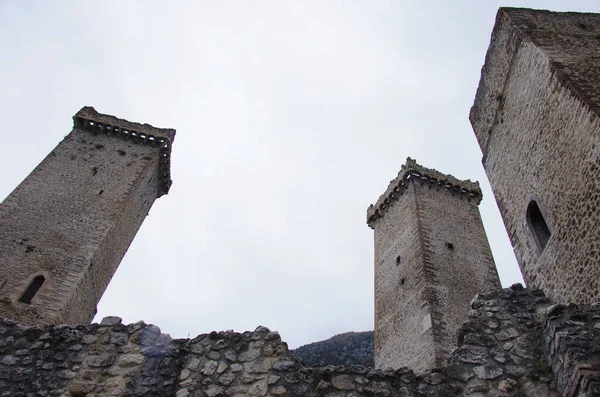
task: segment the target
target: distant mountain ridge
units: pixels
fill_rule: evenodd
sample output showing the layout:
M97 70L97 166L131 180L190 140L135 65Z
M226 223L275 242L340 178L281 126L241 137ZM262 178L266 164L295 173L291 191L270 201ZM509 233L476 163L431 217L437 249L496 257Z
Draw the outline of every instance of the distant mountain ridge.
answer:
M368 367L374 367L374 331L366 331L364 332L349 332L336 335L326 340L312 343L303 346L291 351L295 356L303 361L305 365L310 366L341 365L347 366L356 365L362 365Z

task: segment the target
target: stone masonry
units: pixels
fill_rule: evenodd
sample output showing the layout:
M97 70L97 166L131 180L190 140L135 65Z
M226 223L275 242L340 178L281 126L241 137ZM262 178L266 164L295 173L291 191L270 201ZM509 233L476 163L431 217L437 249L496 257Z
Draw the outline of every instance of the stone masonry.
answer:
M367 224L374 229L375 253L375 366L379 368L408 366L419 371L444 365L456 343L456 335L461 323L465 320L470 300L478 292L501 287L478 208L482 195L478 183L463 181L419 165L409 157L406 163L374 206L370 206L367 213Z
M563 302L592 302L600 300L600 158L600 14L542 11L525 9L501 8L498 12L470 119L483 155L483 162L524 278L529 287L542 289L551 297Z
M556 305L539 290L531 291L515 286L478 295L471 303L468 319L459 331L459 345L444 368L415 373L407 368L374 370L360 366L348 367L305 367L291 355L278 333L259 326L254 332L237 333L229 331L204 334L192 339L172 339L155 326L140 323L121 325L119 317L105 318L101 324L26 327L9 320L0 320L0 397L49 396L74 397L133 396L214 397L237 396L325 396L329 397L390 396L470 396L597 396L600 391L599 363L600 351L600 306Z
M130 122L97 113L92 107L84 107L74 117L74 128L63 140L0 205L0 314L24 324L90 323L95 313L97 304L155 199L168 192L170 185L170 153L175 131Z
M279 334L261 326L253 332L214 332L191 339L172 339L155 326L142 323L123 325L118 317L106 317L101 324L63 325L67 323L89 324L101 296L155 199L168 192L170 185L170 153L175 131L121 120L86 107L74 116L74 129L0 206L0 397L39 396L80 397L127 396L208 397L244 396L263 397L455 396L482 397L600 396L600 303L600 272L600 54L600 15L501 8L498 14L470 119L483 153L483 161L525 278L532 291L517 284L502 290L477 207L483 197L478 184L420 166L410 157L382 196L367 210L367 223L375 231L375 369L360 367L307 367L291 354Z

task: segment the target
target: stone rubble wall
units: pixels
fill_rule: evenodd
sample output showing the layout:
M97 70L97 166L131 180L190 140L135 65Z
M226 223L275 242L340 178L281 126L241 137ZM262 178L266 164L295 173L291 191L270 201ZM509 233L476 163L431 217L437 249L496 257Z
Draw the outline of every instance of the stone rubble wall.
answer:
M105 318L101 324L26 327L5 319L0 321L0 396L59 396L63 397L136 396L213 397L228 396L325 396L329 397L388 396L519 396L597 395L598 382L591 369L599 364L600 312L596 306L562 306L554 304L539 291L530 291L516 286L479 295L472 301L470 315L459 333L459 348L454 351L446 367L418 374L407 368L379 370L358 366L304 367L301 362L290 354L286 343L281 341L278 333L261 326L253 332L237 333L229 331L204 334L192 339L172 339L155 326L139 323L123 325L118 317ZM573 389L573 374L579 374Z
M600 304L594 304L587 306L570 305L552 305L547 312L548 322L542 333L544 348L553 371L557 388L562 391L563 395L600 396Z

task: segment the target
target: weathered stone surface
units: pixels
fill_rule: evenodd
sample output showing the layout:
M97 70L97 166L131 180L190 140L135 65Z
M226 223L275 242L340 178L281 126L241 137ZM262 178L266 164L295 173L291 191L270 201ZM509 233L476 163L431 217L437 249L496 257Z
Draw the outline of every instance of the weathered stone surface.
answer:
M352 376L348 375L340 375L332 378L332 384L336 389L343 390L353 390L355 387L354 382Z
M248 391L248 394L254 396L262 397L266 395L268 390L268 386L266 381L262 380L253 384Z
M198 370L197 369L200 363L200 359L197 357L191 356L193 357L190 357L188 362L186 366L186 368L192 371Z
M283 360L279 360L274 363L272 368L277 371L287 371L292 370L298 367L298 366L295 361L288 359L281 359Z
M461 364L450 363L444 370L447 377L451 379L459 380L463 382L467 382L470 378L474 376L474 375L470 367L465 366Z
M115 355L110 353L104 353L102 354L97 356L93 356L88 359L88 365L92 367L105 367L109 366L113 364L115 360Z
M215 361L210 360L206 362L200 371L201 374L206 375L213 375L217 369L218 363Z
M17 363L18 361L19 360L15 357L11 356L6 355L8 356L3 357L1 361L0 362L1 363L5 365L13 365Z
M327 382L323 380L320 380L317 386L317 390L322 391L326 390L331 386L330 383Z
M240 364L235 363L230 366L230 370L233 372L239 372L243 371L243 366Z
M107 316L102 319L100 323L102 325L106 325L110 326L114 325L121 324L122 320L120 317L114 316Z
M177 391L176 396L177 397L188 397L190 394L188 390L186 389L181 389Z
M90 382L74 382L70 387L69 391L72 395L77 396L85 396L92 392L95 388L96 386L94 383Z
M217 368L216 372L219 374L223 373L228 367L228 365L224 362L220 362Z
M126 355L122 355L119 359L119 365L122 367L130 367L137 366L143 363L144 361L144 356L139 354L124 354Z
M287 391L285 387L281 386L276 386L271 390L271 394L275 396L281 396L285 395Z
M600 207L597 185L600 176L597 149L600 138L600 59L597 55L600 48L600 14L586 13L557 13L546 11L502 7L498 12L475 100L470 113L470 120L483 154L483 162L525 281L530 288L542 288L556 301L590 303L600 299L600 273L598 243L600 239L600 213L595 209Z
M269 356L266 351L287 351L285 344L278 338L267 339L266 332L237 334L230 331L215 333L190 340L173 340L155 334L157 329L140 323L132 327L119 324L101 326L48 326L36 334L9 321L0 319L0 380L0 395L66 395L144 395L210 397L251 395L257 397L290 395L304 397L327 395L342 397L449 396L481 397L485 393L505 397L546 396L550 392L559 394L574 387L591 393L595 389L593 372L589 371L600 356L599 333L595 325L600 317L600 306L558 306L544 319L522 315L538 313L541 308L552 304L536 293L516 287L479 294L461 332L464 337L469 334L482 335L490 328L484 318L499 319L493 333L504 331L506 335L518 334L505 341L497 340L494 346L461 345L451 356L449 364L445 368L418 374L407 368L380 370L359 367L302 367L292 355ZM221 351L223 357L228 350L240 352L239 356L246 361L226 359L212 360L210 352ZM148 327L157 345L144 346L136 336ZM487 317L491 307L498 308L491 317ZM192 351L193 345L200 345L204 349ZM122 337L124 333L130 336L124 345ZM229 347L220 350L212 348L217 345ZM547 358L553 365L545 366ZM242 357L243 352L253 352ZM591 367L581 367L588 362Z
M232 372L221 375L218 379L217 382L222 385L227 386L231 384L234 381L235 377L235 376Z
M472 369L476 375L480 379L488 380L495 379L503 374L503 372L502 368L489 366L478 366Z
M498 384L498 389L503 392L508 392L514 389L518 386L518 382L516 380L512 379L508 378L510 379L505 379L500 381Z
M98 302L133 238L157 197L167 193L170 182L170 153L175 131L134 123L97 113L92 107L83 107L73 118L73 129L7 198L0 205L0 250L2 257L1 273L3 297L0 301L0 315L28 325L57 324L88 324L93 319ZM27 304L17 302L26 291L33 292ZM103 326L117 325L115 318L103 320Z
M500 331L496 333L496 338L500 341L504 341L519 336L520 334L516 329L512 328L508 328Z
M458 349L454 358L459 361L465 363L479 364L483 364L487 362L488 353L487 349L479 347L471 346L463 346Z
M239 361L244 362L252 361L260 357L260 350L256 349L251 349L242 353L238 356Z
M224 394L224 390L222 387L214 385L210 385L206 388L205 392L207 397L215 397L220 396Z
M456 345L456 334L466 318L466 309L476 293L501 286L478 209L482 194L478 183L460 179L420 165L409 157L398 174L375 204L367 209L367 224L374 229L375 251L375 368L408 366L419 371L443 366ZM492 336L480 333L468 335L471 343L487 347L496 344Z

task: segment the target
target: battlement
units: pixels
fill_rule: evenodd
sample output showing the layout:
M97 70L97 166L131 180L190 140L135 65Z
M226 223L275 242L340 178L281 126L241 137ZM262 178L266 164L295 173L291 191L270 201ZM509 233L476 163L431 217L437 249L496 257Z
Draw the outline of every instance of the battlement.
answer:
M154 127L151 125L132 122L109 115L98 113L93 107L85 106L73 116L74 124L74 128L88 131L94 134L103 134L127 140L137 144L150 145L160 148L159 175L159 188L157 197L167 194L172 183L170 176L170 167L171 147L176 133L175 129L161 128Z
M373 228L376 220L382 217L385 212L398 197L403 194L407 183L411 180L417 180L422 184L429 183L431 187L435 186L438 190L441 188L449 191L453 194L457 194L470 200L475 200L478 205L482 199L482 192L478 182L474 182L470 180L461 180L451 175L444 174L434 169L427 168L418 164L415 160L408 157L405 164L401 168L397 177L390 182L386 190L375 203L370 205L367 210L367 223L369 227Z

